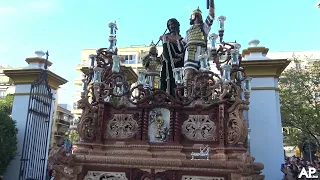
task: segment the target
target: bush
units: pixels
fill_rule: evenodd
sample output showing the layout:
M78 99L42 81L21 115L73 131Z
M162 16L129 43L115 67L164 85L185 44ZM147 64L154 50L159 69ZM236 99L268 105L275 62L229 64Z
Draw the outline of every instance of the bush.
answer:
M10 94L8 95L4 98L1 98L0 101L0 111L6 112L5 113L10 115L12 111L12 109L14 97L14 96Z
M15 157L17 149L17 133L18 131L16 127L16 122L13 120L11 118L6 112L0 111L0 176L2 176L5 172L7 168L7 167L13 158Z

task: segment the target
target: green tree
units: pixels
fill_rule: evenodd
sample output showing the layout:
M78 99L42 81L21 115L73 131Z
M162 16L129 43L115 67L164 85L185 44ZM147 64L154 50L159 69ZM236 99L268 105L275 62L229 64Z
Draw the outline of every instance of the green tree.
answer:
M17 135L16 122L13 120L11 118L6 112L0 111L0 156L1 154L0 161L0 177L3 175L7 168L11 160L15 157L17 149Z
M7 95L5 98L1 99L0 100L0 111L2 111L10 115L11 115L13 102L14 98L15 97L11 94Z
M299 146L304 140L309 139L313 141L320 147L320 99L319 95L320 91L320 61L314 61L308 63L308 68L299 68L299 65L288 70L283 73L283 77L279 80L280 95L282 123L284 127L287 126L296 130L286 135L286 138L289 143L290 144ZM296 63L300 63L300 61L295 58L294 61Z
M67 139L69 139L74 145L77 141L78 143L79 137L80 137L78 132L76 131L78 130L71 129L67 132L66 136L67 134Z

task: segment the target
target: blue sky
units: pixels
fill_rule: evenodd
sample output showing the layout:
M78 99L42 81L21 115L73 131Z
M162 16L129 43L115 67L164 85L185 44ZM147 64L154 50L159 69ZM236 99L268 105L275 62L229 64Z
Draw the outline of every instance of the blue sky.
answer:
M26 66L25 58L33 55L35 50L50 50L50 59L53 63L51 70L70 81L60 89L59 103L72 104L72 93L75 89L73 81L78 75L75 70L75 66L80 63L81 49L107 47L109 31L108 23L115 20L119 23L118 46L122 47L132 45L148 44L153 40L157 41L159 36L163 33L166 27L166 22L169 18L176 17L180 22L183 37L189 25L190 12L199 6L203 13L207 13L205 0L137 0L133 1L127 0L0 0L0 64L6 64L16 67ZM295 0L270 0L266 1L254 0L215 0L216 6L216 17L224 14L227 18L225 25L225 39L231 41L236 40L241 43L243 48L247 47L247 42L253 39L259 39L262 45L269 47L271 51L281 51L320 50L320 25L319 21L320 15L320 9L315 9L316 0L299 1ZM218 23L214 23L211 32L216 32Z

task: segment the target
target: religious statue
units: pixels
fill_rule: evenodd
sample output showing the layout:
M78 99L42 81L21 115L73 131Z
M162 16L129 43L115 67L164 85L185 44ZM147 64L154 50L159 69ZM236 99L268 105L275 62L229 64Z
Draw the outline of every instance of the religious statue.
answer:
M163 124L164 126L165 121L162 116L162 112L160 111L152 111L150 117L150 124L155 123L156 123L157 129L157 133L155 137L158 138L162 138L162 129L161 131Z
M161 59L162 58L158 57L158 52L156 46L152 46L150 49L148 54L142 58L142 63L146 70L147 70L146 77L147 75L146 80L151 87L154 88L159 88L159 80L161 68Z
M199 70L200 66L200 59L208 55L207 50L207 41L208 35L211 29L211 25L213 24L214 16L215 16L214 9L214 4L212 0L210 1L209 8L209 14L204 22L202 18L202 13L199 7L195 10L193 12L190 19L190 25L191 25L190 29L186 32L186 36L183 40L186 44L185 48L184 65L184 86L186 86L184 94L186 97L191 95L192 84L195 77Z
M162 57L163 59L161 73L161 84L160 82L161 89L167 92L171 95L175 94L174 88L176 87L175 81L173 73L173 69L176 68L183 67L183 58L184 46L183 39L180 34L180 23L174 18L167 20L167 28L170 32L162 36L160 36L160 40L162 40L163 44L163 50Z

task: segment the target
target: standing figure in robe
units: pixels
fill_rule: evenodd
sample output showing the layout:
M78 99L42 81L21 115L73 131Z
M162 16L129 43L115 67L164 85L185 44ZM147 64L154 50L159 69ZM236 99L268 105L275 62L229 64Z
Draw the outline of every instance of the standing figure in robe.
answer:
M193 12L190 19L190 23L191 27L186 33L186 37L183 39L186 44L185 48L184 65L184 84L185 88L184 95L187 97L191 95L193 81L199 70L200 66L200 56L208 55L207 50L207 41L208 35L211 29L211 25L213 24L214 16L214 5L209 6L209 14L204 22L202 18L202 13L199 7L195 10Z
M169 31L170 32L162 36L160 36L160 40L162 40L163 44L163 52L162 57L163 59L162 64L160 86L161 90L167 91L170 95L174 96L176 87L175 80L173 74L173 69L176 68L183 67L184 63L183 60L184 50L184 46L183 39L180 34L180 23L174 18L167 20L167 27Z

